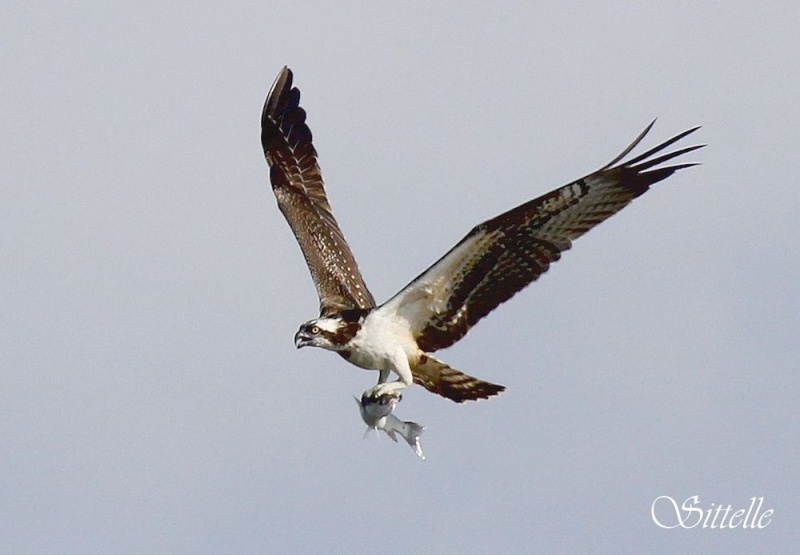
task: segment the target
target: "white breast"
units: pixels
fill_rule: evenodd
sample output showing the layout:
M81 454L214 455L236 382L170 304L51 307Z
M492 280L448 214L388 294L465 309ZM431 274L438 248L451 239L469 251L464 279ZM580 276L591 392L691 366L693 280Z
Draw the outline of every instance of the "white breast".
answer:
M419 349L412 337L406 321L378 309L369 313L363 322L360 329L350 343L351 351L348 360L352 363L363 368L382 370L396 370L393 360L400 346L405 353L407 357L417 354Z

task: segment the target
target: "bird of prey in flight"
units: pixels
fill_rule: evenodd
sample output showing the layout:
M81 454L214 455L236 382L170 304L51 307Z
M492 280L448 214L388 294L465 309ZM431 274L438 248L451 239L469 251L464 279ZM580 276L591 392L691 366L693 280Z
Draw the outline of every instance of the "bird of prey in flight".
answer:
M487 398L502 392L505 387L464 374L430 355L457 342L482 318L543 274L572 245L572 241L619 211L658 182L695 163L665 163L705 145L694 145L664 153L670 146L698 129L689 129L639 155L623 161L652 128L652 122L623 152L601 169L477 225L462 240L387 301L378 305L369 291L329 204L305 112L299 105L300 91L292 85L293 73L285 66L279 73L267 97L262 114L262 145L270 171L270 181L279 206L295 235L306 260L320 300L320 316L302 324L295 336L296 347L312 346L332 350L356 366L379 371L378 385L367 392L375 398L394 394L414 383L456 402ZM398 378L389 382L391 372Z

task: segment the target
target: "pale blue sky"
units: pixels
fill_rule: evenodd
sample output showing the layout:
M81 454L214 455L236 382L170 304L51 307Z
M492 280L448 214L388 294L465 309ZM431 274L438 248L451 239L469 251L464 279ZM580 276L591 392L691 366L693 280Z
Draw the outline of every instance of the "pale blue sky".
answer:
M800 305L798 111L800 7L793 3L628 3L609 7L464 4L388 3L251 3L233 8L217 3L68 5L9 1L2 16L0 202L0 553L129 553L692 552L753 551L788 552L796 546L798 516ZM427 424L425 463L386 437L362 439L363 427L352 399L376 378L321 350L296 351L291 338L301 322L316 315L317 299L298 248L274 202L259 142L260 106L278 70L287 63L295 72L335 212L376 298L383 301L447 250L476 223L606 164L657 115L647 146L700 123L697 139L710 147L689 155L704 165L677 174L581 240L542 279L484 320L460 344L439 354L455 368L508 386L508 392L490 401L459 406L416 388L407 393L397 415ZM775 513L766 530L661 530L651 521L650 506L661 495L745 508L754 495Z

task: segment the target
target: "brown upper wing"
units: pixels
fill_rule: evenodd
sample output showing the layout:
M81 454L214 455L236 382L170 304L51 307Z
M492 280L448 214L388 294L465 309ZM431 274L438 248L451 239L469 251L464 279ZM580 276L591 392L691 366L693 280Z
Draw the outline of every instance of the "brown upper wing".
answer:
M451 250L380 308L394 313L407 320L420 349L429 352L448 347L463 337L472 326L491 311L536 279L571 246L572 241L620 210L655 183L666 178L676 171L695 164L688 163L654 167L703 146L692 146L657 156L659 152L698 129L693 128L624 163L615 165L635 147L652 127L652 122L626 150L605 167L587 176L519 206L475 227Z
M325 191L311 132L305 122L306 113L299 105L300 91L292 86L292 71L285 66L277 77L267 97L262 114L262 145L270 170L271 184L281 210L294 233L304 255L320 299L320 314L327 315L346 309L374 307L375 302L362 277L354 257L333 215Z

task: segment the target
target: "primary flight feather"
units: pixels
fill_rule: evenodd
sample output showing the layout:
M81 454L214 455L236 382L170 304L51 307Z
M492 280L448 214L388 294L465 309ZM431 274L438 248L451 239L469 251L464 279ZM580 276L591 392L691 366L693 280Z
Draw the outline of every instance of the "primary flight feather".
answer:
M694 127L627 161L622 161L651 130L653 122L617 157L601 169L475 226L458 244L386 302L377 306L363 279L355 259L333 215L325 190L305 112L299 105L300 91L292 85L293 72L284 66L267 96L262 115L262 145L270 170L270 180L280 208L293 231L305 257L320 299L320 316L303 324L295 336L296 347L315 346L334 351L355 365L379 371L378 385L366 394L377 396L396 393L413 382L456 402L491 397L505 388L465 374L429 355L458 341L483 317L539 277L572 245L572 241L619 211L658 182L695 163L663 164L705 145L690 146L664 153L669 146L699 129ZM392 371L399 377L396 381L387 381Z

